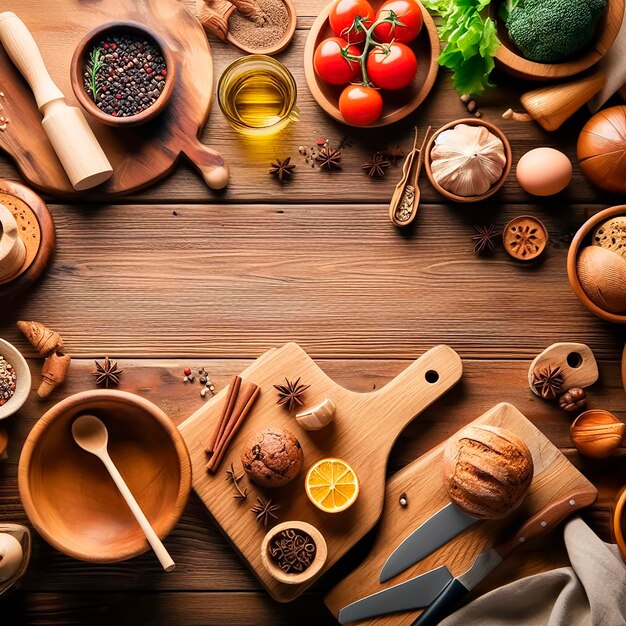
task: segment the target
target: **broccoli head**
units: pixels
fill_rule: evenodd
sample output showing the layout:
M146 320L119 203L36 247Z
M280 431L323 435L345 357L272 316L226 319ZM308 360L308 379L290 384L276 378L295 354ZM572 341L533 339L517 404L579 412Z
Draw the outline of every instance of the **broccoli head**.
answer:
M561 62L574 55L587 46L593 38L597 22L606 7L607 0L521 0L510 12L506 20L506 25L509 36L525 57L533 61L549 63Z

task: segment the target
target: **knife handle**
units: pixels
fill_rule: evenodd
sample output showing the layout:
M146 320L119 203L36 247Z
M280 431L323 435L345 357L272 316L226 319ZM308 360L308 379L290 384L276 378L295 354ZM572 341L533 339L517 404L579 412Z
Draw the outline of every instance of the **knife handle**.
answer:
M570 493L559 500L553 501L528 520L524 524L511 539L494 548L503 559L517 547L528 540L550 531L572 512L590 505L597 499L597 491L591 484L590 486Z
M420 615L410 626L435 626L452 613L465 597L469 590L460 582L456 578L451 580L437 597Z

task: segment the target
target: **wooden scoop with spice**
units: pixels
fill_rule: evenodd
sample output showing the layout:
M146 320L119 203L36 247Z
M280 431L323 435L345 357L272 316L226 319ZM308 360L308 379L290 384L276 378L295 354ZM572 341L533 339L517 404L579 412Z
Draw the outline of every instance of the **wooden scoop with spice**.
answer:
M415 135L412 150L407 156L403 165L403 176L396 186L394 193L391 200L389 214L391 222L398 227L404 227L410 224L416 216L420 198L420 193L418 182L423 160L423 152L431 131L431 125L426 130L421 146L417 148L419 129L415 127Z

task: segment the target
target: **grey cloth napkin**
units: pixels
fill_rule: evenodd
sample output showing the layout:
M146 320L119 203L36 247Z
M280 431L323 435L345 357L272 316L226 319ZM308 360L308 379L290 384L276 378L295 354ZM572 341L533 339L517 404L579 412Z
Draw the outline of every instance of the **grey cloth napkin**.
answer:
M442 621L440 626L465 626L470 625L493 626L626 626L626 567L621 559L617 546L603 542L578 516L569 521L564 527L564 538L571 565L521 579L487 593Z

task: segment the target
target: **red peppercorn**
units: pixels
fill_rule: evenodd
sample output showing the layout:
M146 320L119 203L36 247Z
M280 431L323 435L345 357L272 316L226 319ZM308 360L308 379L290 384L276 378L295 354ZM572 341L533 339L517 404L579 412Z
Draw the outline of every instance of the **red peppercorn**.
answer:
M167 77L167 70L165 69L161 71L161 75L165 77L166 75Z
M119 100L122 99L122 94L120 93L116 93L114 97Z
M190 368L185 368L183 373L184 373L185 376L187 376L191 375L192 371Z
M112 50L116 50L117 48L117 44L113 43L114 44L110 44L112 45L110 46Z
M111 115L113 116L117 116L117 111L112 111Z
M110 47L108 43L104 43L104 49L109 49L109 47Z

